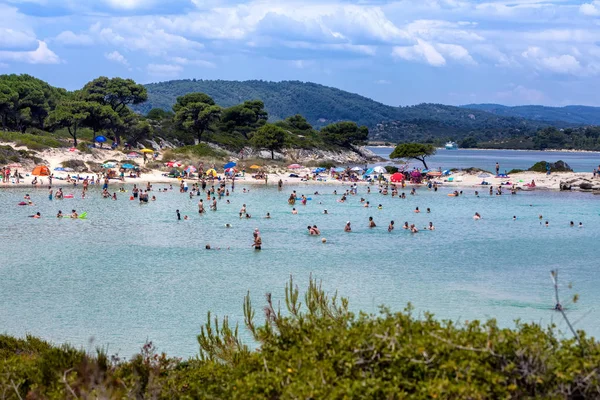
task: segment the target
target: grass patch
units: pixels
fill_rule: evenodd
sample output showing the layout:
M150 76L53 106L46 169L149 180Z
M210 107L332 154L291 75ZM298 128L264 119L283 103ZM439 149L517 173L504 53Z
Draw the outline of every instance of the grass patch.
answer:
M180 155L184 156L202 158L206 157L217 158L223 158L227 156L225 152L214 149L208 145L204 143L200 143L196 145L185 146L172 150L171 152L176 155ZM170 152L165 152L165 157L168 153Z
M28 133L8 132L0 132L0 141L13 142L18 146L24 146L31 150L44 150L50 148L56 148L67 147L64 143L52 137L48 136L36 135Z

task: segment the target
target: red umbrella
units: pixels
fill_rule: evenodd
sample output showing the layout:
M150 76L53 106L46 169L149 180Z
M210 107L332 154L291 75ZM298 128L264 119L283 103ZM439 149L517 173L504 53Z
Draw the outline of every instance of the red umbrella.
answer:
M292 164L287 167L290 169L297 169L304 168L301 165L297 164Z
M391 181L394 182L401 182L405 180L404 174L403 174L399 172L395 172L397 173L392 174L390 178Z

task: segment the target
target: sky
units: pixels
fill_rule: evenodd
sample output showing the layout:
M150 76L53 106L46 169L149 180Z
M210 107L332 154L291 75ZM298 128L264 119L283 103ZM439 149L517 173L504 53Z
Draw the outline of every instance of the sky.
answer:
M0 73L27 73L69 90L77 89L98 76L128 77L142 84L175 79L286 80L311 81L360 94L390 105L409 105L428 102L458 105L471 103L534 104L561 106L571 104L600 105L600 1L544 0L326 0L322 1L159 0L0 0Z

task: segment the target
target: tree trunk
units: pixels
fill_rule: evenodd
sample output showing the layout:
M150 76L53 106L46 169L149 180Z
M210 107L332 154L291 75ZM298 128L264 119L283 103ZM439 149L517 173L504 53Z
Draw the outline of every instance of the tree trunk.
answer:
M420 157L422 158L416 158L419 160L424 164L425 169L428 169L428 167L425 160L425 157Z
M200 143L201 142L201 138L203 134L204 130L205 129L200 129L197 131L197 135L198 143Z
M274 151L275 150L271 149L272 160L274 160Z
M76 127L72 130L70 126L68 127L67 127L69 134L73 137L74 141L74 146L72 147L77 147L77 131Z

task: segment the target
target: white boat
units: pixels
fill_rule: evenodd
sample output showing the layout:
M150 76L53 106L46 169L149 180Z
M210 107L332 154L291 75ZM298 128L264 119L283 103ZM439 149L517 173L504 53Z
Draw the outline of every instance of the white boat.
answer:
M458 146L456 142L455 142L450 141L445 144L445 149L448 150L457 150L458 148Z

